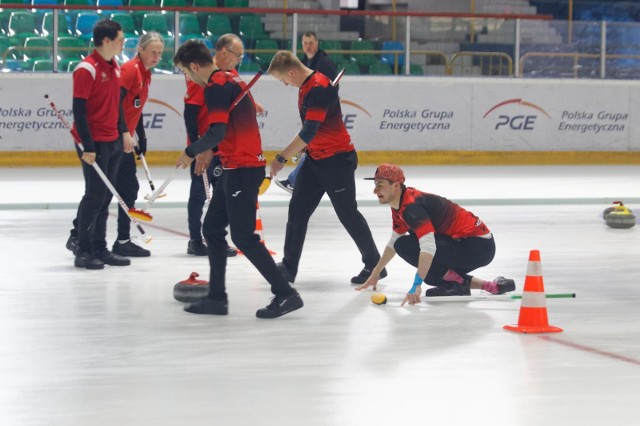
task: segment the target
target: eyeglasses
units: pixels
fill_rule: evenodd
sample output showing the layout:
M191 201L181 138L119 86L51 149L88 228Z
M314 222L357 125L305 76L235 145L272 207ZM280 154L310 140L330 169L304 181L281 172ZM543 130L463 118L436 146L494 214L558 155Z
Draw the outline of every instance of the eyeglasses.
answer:
M233 51L233 50L230 49L225 47L225 51L226 50L230 53L234 55L240 60L242 60L245 55L244 54L244 53L241 54Z

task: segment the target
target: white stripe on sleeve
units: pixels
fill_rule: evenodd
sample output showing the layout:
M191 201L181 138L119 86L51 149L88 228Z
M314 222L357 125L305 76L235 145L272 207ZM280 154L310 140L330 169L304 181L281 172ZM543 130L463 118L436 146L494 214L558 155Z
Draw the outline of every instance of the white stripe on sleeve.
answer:
M387 246L395 251L394 245L396 241L402 234L397 233L394 231L392 231L392 234L387 244Z
M435 255L436 249L435 236L436 235L432 232L425 235L419 239L420 251L425 252L432 255Z

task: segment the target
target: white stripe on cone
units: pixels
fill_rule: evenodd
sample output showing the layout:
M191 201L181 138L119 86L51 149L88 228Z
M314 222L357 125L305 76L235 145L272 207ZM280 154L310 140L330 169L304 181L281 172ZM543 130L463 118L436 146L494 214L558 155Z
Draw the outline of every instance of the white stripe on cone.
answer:
M541 262L537 261L529 261L528 264L526 276L541 277L542 273Z
M544 292L533 292L525 291L522 295L521 307L534 308L546 308L546 297Z

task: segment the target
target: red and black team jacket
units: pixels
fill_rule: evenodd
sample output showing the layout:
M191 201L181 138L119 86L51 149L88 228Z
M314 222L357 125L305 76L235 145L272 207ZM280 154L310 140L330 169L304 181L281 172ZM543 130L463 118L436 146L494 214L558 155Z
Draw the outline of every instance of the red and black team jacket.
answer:
M314 159L323 159L342 152L349 152L355 150L344 124L337 89L332 84L328 77L315 71L305 81L299 89L298 105L301 121L310 120L322 122L315 136L307 146L307 153Z
M229 112L232 104L246 85L235 70L231 71L217 70L212 74L204 91L205 100L208 112L208 124L222 123L226 124L226 132L223 140L218 146L221 163L224 168L258 167L267 165L263 155L260 133L256 116L256 110L254 100L250 92L246 95L233 111Z
M423 192L408 186L403 192L399 209L392 209L393 231L401 235L411 231L416 234L418 239L430 233L446 235L455 238L477 237L489 234L490 230L478 217L446 198L433 194Z

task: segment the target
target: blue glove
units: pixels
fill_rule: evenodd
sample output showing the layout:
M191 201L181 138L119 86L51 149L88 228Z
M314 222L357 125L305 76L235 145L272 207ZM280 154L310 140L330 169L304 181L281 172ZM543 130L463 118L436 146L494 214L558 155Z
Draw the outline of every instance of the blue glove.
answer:
M412 294L415 293L418 288L422 285L423 281L423 280L419 275L416 271L416 273L414 279L413 285L408 293Z

